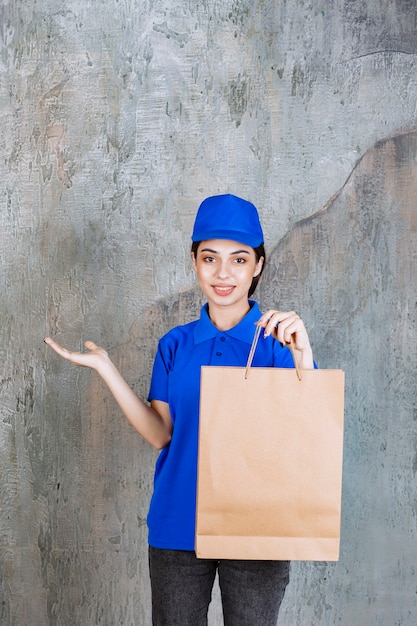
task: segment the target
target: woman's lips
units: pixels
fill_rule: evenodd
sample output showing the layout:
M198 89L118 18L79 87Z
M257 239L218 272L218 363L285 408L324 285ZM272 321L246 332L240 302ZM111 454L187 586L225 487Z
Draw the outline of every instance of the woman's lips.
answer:
M234 286L227 286L213 285L213 288L216 294L222 296L226 296L230 295L233 291L234 290Z

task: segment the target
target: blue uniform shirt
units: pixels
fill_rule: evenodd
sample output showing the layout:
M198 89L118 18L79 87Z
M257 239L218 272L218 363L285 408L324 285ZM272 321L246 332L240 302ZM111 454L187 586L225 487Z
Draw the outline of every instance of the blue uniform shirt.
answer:
M261 318L261 312L257 303L250 300L251 309L238 325L226 331L219 331L209 319L207 304L202 307L200 319L185 325L176 327L163 336L159 342L154 364L148 400L161 400L169 404L173 425L172 440L161 452L156 463L153 494L148 515L149 545L158 548L185 550L194 550L196 505L197 463L200 381L200 371L202 365L245 366L247 361L255 330L255 322ZM291 352L270 336L265 339L261 333L251 366L276 367L294 367Z

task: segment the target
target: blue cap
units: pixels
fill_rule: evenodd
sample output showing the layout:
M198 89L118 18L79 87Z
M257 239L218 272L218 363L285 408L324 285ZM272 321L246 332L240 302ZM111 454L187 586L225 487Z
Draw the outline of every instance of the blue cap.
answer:
M256 207L250 202L230 194L209 197L201 203L196 216L192 237L192 242L197 242L212 239L224 239L236 241L255 248L264 243L263 233Z

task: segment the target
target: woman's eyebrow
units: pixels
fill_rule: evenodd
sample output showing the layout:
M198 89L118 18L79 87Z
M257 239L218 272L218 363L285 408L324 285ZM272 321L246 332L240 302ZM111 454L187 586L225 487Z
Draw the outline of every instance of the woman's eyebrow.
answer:
M248 250L238 250L230 253L230 256L240 254L250 254ZM211 253L218 254L219 252L213 249L205 248L200 250L201 253L205 252L206 253Z

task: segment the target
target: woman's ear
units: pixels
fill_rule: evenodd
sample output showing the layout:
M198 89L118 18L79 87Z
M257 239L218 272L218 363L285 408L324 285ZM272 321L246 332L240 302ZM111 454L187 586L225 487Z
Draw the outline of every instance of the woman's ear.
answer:
M254 277L258 276L261 273L264 261L264 256L260 257L257 263L255 268Z
M194 270L198 269L196 267L196 260L195 255L193 251L191 251L191 257Z

